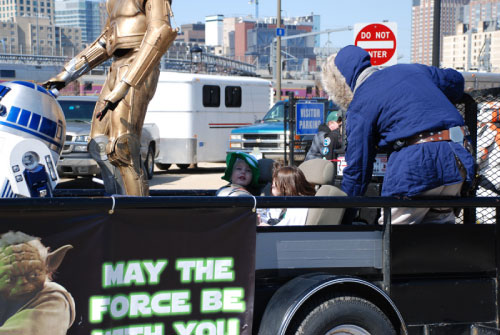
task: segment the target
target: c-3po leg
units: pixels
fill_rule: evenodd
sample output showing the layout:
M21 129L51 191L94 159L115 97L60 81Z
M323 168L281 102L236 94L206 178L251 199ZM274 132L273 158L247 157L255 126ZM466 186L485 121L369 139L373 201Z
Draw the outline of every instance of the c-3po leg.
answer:
M104 183L105 192L108 194L125 194L125 188L118 168L112 165L109 160L106 152L106 148L109 141L108 137L104 135L101 135L91 139L88 145L88 149L91 156L97 163L99 165L102 179Z

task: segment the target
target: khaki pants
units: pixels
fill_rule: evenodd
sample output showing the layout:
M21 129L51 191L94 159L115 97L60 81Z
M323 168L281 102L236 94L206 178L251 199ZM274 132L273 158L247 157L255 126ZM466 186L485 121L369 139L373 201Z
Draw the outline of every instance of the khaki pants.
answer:
M436 209L426 208L391 208L391 224L408 224L431 223L436 223L443 224L450 223L455 224L455 216L452 208L440 208ZM459 196L463 182L451 185L442 186L423 192L418 195L425 196ZM379 220L379 224L383 224L383 215Z

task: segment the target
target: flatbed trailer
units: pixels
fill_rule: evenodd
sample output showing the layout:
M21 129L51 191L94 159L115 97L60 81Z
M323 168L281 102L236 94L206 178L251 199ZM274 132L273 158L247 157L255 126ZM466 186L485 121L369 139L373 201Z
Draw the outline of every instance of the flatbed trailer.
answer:
M273 334L358 334L496 334L500 333L499 316L499 233L497 224L475 224L469 221L454 225L390 225L390 215L386 215L384 225L338 225L283 227L256 227L255 253L247 263L254 286L248 291L252 296L250 313L252 325L248 325L239 332L223 334ZM254 198L214 197L213 190L155 191L151 197L118 197L96 196L99 190L89 191L92 196L68 197L72 190L55 192L59 197L48 199L0 199L0 206L3 218L0 224L3 233L6 229L34 229L43 232L42 241L60 233L61 227L71 230L71 224L79 231L89 231L94 228L80 228L81 221L91 220L91 227L114 227L116 232L128 229L135 234L155 238L151 227L163 229L173 225L170 221L160 222L159 218L176 216L179 220L196 218L197 212L210 215L216 222L220 213L228 220L231 216L240 217L242 212L252 220L257 220L252 208L289 207L343 207L347 208L378 207L454 207L472 210L478 207L500 208L500 198L429 198L401 199L377 197L258 197ZM86 313L79 310L82 321L69 330L68 334L88 334L85 324ZM326 328L318 332L310 324L324 324ZM43 228L39 225L56 220L56 225ZM39 223L32 222L34 217L48 218ZM61 281L68 287L73 287L62 275ZM113 234L106 232L109 239L114 239ZM168 253L156 256L166 259ZM11 226L16 219L19 225ZM120 254L117 248L112 254ZM163 334L182 334L172 332Z
M74 246L59 269L55 280L72 294L76 301L75 321L67 334L115 335L136 334L187 335L331 335L336 334L373 335L500 334L499 282L500 272L500 197L419 198L405 199L378 197L214 197L215 190L151 190L151 197L105 196L102 190L54 190L54 198L0 199L0 235L13 229L40 238L45 245L55 249L66 244ZM256 208L357 208L377 214L379 209L384 209L383 225L376 224L375 215L366 223L287 227L255 227L257 220ZM390 210L394 207L462 208L456 225L391 225ZM458 107L470 129L473 144L478 143L477 114L483 107L492 112L500 108L500 88L471 92ZM493 224L477 224L485 209L495 212ZM0 309L0 320L4 319L4 309ZM176 310L168 304L177 301Z

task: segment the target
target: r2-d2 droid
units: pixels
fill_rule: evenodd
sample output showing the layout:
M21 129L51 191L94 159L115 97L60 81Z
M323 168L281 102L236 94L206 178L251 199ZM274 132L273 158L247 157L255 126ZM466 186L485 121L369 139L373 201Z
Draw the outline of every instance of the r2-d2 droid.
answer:
M66 125L64 115L53 93L40 86L30 82L15 81L0 83L0 198L29 197L45 197L52 196L52 192L59 181L56 166L65 141Z

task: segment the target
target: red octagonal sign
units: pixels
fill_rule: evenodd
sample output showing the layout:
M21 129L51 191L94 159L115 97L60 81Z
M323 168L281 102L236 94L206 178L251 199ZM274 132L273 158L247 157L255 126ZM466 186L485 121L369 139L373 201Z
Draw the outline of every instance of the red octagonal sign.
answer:
M390 61L395 54L396 48L396 37L394 33L390 28L383 24L376 23L367 25L358 32L355 38L355 45L364 49L371 54L371 65L383 65Z

